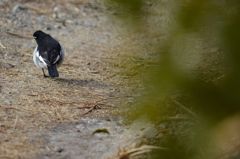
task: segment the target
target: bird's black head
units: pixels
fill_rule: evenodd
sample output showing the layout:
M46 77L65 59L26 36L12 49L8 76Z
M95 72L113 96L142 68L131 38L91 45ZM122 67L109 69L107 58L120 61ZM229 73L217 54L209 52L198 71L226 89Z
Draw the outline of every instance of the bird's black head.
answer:
M40 30L39 30L35 32L34 32L33 36L36 41L38 41L46 37L48 34L47 34Z

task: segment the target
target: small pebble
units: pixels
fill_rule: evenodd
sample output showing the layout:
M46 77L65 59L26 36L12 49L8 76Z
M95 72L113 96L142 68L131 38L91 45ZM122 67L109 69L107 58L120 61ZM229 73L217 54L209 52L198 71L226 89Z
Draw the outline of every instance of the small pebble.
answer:
M60 153L64 151L64 149L60 147L60 148L57 149L57 152Z
M18 4L14 6L12 10L12 14L16 14L18 11L26 9L23 5Z

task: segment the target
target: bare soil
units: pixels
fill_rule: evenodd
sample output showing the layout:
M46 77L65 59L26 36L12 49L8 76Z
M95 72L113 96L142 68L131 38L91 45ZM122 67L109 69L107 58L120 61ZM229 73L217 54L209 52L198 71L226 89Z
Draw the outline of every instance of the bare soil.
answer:
M119 107L123 101L127 102L130 97L126 93L126 78L117 76L122 71L118 66L123 36L120 35L121 26L108 17L115 13L98 1L93 0L69 1L52 1L48 0L43 2L26 0L13 1L0 0L0 58L0 158L101 158L104 152L117 152L118 143L115 147L109 145L113 140L113 136L118 136L123 133L124 127L119 123ZM32 33L37 30L42 30L50 34L61 42L66 52L65 60L59 69L60 77L55 79L43 77L42 71L36 68L32 60L32 53L36 44L32 37ZM99 138L91 134L99 129L103 131L103 137ZM104 146L99 150L99 144ZM116 151L111 151L110 147L111 147Z

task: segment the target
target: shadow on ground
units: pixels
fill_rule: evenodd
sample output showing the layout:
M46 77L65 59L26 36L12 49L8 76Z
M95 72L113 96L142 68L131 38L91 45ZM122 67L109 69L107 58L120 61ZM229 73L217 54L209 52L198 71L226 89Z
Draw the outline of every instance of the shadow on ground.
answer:
M104 88L108 87L108 85L102 82L97 81L93 79L84 79L86 80L82 79L66 78L55 78L57 79L53 79L57 82L63 84L65 84L78 87L83 87L98 88Z

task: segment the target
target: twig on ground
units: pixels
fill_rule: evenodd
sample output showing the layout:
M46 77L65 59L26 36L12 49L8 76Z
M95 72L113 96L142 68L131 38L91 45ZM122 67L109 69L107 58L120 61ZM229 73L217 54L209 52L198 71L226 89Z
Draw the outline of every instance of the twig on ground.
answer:
M19 38L21 38L32 39L32 37L31 36L23 35L19 33L16 33L8 31L6 33L10 35L15 36Z
M37 102L44 103L42 102L51 103L58 103L60 105L79 105L79 103L77 102L66 102L55 99L56 100L45 99L43 100L34 100Z
M77 107L77 109L89 109L93 107L91 106L86 106L82 107Z
M88 111L82 114L82 116L86 115L91 112L95 109L100 108L98 103L94 105L88 110Z
M16 116L16 118L14 122L13 129L15 129L17 124L18 118L18 116Z
M0 41L0 47L4 49L6 49L6 48Z
M129 159L129 158L144 154L152 151L153 150L166 150L166 148L162 147L155 146L149 145L144 145L138 148L134 148L127 151L120 155L119 159Z
M41 9L43 8L37 8L30 5L25 5L24 7L31 10L36 12L40 14L46 14L49 12L46 10Z
M101 108L98 106L102 104L101 103L99 103L103 101L108 99L103 98L105 99L102 99L96 102L95 103L94 105L90 107L90 109L86 112L82 114L82 116L86 115L91 112L95 109L99 108L97 109Z
M21 108L21 109L11 106L6 106L0 105L0 108L6 109L10 109L14 110L23 111L29 112L29 110Z
M0 105L0 108L6 109L10 109L19 110L21 110L17 108L12 106L4 106Z
M89 106L78 107L75 109L89 109L93 107L88 104ZM113 107L115 106L108 104L103 105L106 107ZM104 104L99 104L102 105Z

